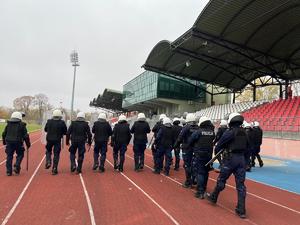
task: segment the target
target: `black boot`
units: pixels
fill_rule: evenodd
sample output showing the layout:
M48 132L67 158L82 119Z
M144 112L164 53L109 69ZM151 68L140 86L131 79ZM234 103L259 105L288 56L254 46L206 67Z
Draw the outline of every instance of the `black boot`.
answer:
M263 167L264 164L259 154L258 153L257 158L259 162L259 166L262 167Z
M118 167L119 172L123 172L123 164L120 163L119 168Z
M160 170L157 168L155 168L152 172L155 174L160 174Z
M99 169L100 173L101 173L105 172L105 168L102 166L100 166Z
M45 169L49 169L51 166L51 161L47 161L45 167Z
M75 163L71 163L71 172L75 172L76 168L76 164Z
M186 180L182 185L182 187L187 188L191 188L192 186L192 184L190 180Z
M8 176L12 176L12 172L7 172L6 175Z
M13 170L15 174L19 175L20 174L20 170L21 170L20 166L14 165L14 169Z
M52 171L52 175L57 175L58 173L57 167L53 167Z
M219 193L218 191L214 190L211 194L207 193L205 196L206 199L213 204L216 204L217 202L218 197Z
M195 197L200 199L204 199L204 193L202 193L198 191L195 193Z
M93 168L91 169L96 170L97 170L98 166L99 166L98 163L94 163Z

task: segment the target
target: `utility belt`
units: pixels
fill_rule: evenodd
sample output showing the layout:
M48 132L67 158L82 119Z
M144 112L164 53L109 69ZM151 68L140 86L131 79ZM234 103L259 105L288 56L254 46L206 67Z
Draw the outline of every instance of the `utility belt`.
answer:
M225 151L224 149L223 155L223 159L227 159L232 157L233 155L237 155L244 154L244 151L242 150L236 150L226 149Z
M208 152L204 151L200 151L198 152L194 152L194 156L197 157L209 157L210 155Z

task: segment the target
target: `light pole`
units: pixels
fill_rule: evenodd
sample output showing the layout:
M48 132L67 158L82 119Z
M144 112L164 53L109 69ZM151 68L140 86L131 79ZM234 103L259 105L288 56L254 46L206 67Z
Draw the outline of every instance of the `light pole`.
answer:
M72 122L72 118L74 107L74 95L75 89L76 73L76 67L80 65L79 64L78 54L76 50L73 50L73 51L70 56L71 61L72 65L74 68L73 84L72 93L71 108L71 112L70 119Z

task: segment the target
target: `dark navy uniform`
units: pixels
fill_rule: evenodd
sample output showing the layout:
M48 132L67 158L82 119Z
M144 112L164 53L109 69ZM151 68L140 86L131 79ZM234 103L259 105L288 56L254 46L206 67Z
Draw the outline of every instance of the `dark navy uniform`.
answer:
M252 161L252 165L254 168L255 164L256 157L259 162L259 166L261 167L263 166L263 162L261 158L259 152L260 154L260 147L262 143L263 137L263 132L261 128L259 127L253 127L253 144Z
M191 124L189 123L185 125L180 133L174 146L175 148L179 147L182 142L182 155L184 163L184 165L183 165L185 170L186 180L184 184L183 183L183 187L191 187L193 183L193 179L192 174L193 173L192 169L193 153L192 149L189 146L188 148L188 143L190 136L191 138L192 133L199 129L198 125L195 123Z
M171 164L172 158L172 151L175 140L174 132L171 125L172 124L162 125L159 131L155 140L155 143L157 147L157 150L155 158L156 160L156 164L155 162L156 167L154 172L158 174L160 173L163 167L163 160L165 156L165 175L169 176L169 172Z
M107 145L109 138L112 134L112 129L110 125L107 121L103 119L99 119L99 120L95 122L92 128L92 133L94 133L94 139L95 143L94 150L94 163L93 170L95 170L99 167L100 172L104 172L105 168L104 168L106 157L107 149ZM99 162L99 154L101 155L100 158L100 165Z
M158 133L160 128L163 126L163 123L161 119L160 121L158 121L152 129L153 134L154 138L155 139L156 139ZM152 144L151 148L152 152L153 160L154 164L154 168L155 170L156 166L155 164L157 160L155 157L156 157L157 147L155 144ZM155 140L153 141L155 142Z
M217 142L218 144L218 142L224 133L228 128L227 126L220 126L217 131L216 137L214 141L214 146ZM218 168L220 168L222 163L222 159L220 155L217 160L218 160L220 167ZM216 155L216 152L215 153Z
M125 154L127 150L127 147L130 142L131 138L131 135L129 125L126 121L119 121L114 127L112 137L113 152L114 164L114 169L119 169L120 172L123 172L123 168L125 160ZM120 156L120 160L118 164L118 159Z
M24 140L28 149L31 145L30 140L26 127L26 124L20 120L16 119L12 119L7 121L7 124L2 134L3 145L6 145L6 149L5 151L7 155L6 164L7 175L10 176L12 175L12 163L14 154L16 151L17 156L16 158L16 162L14 166L14 171L17 175L18 174L20 173L22 158L23 160L24 154L23 142Z
M236 207L236 212L240 217L244 218L246 213L245 206L246 190L246 186L244 185L246 172L245 167L245 152L247 151L248 145L247 135L244 129L239 126L243 123L233 123L230 127L230 129L225 132L219 141L216 147L216 153L223 149L225 149L223 156L223 162L216 186L214 190L208 198L211 202L216 203L219 194L225 187L226 182L230 175L234 173L238 197L238 203Z
M180 146L176 146L178 147L174 148L175 161L175 165L174 170L178 170L180 166L180 150L181 150ZM180 123L180 121L177 121L173 122L173 127L174 137L176 141L178 137L182 129L183 128L179 125Z
M246 165L246 169L247 171L251 171L252 164L251 163L251 157L253 152L253 148L254 134L253 129L250 127L246 127L245 130L247 135L248 141L248 148L245 154Z
M45 126L44 131L47 132L46 139L47 142L46 147L46 164L45 168L47 169L51 167L51 163L52 161L51 157L52 153L52 148L54 153L53 162L53 168L52 170L53 174L57 174L57 169L59 161L61 149L61 140L63 137L63 135L66 135L67 129L66 125L64 121L60 119L53 118L53 119L48 120Z
M147 134L150 133L150 128L149 124L145 121L136 121L131 128L130 132L133 134L134 134L133 146L134 156L135 166L135 170L138 171L139 169L143 169L144 165L144 152L146 148L146 145L148 141Z
M70 126L67 132L66 144L69 145L69 140L71 140L71 145L69 149L70 152L71 170L73 173L76 169L76 161L75 163L77 149L78 151L78 162L77 173L81 173L82 169L82 166L84 158L85 150L86 152L85 146L86 140L90 146L92 142L92 135L90 129L90 128L87 122L83 120L75 120L77 121L72 121Z
M197 131L193 133L189 141L189 146L191 146L194 154L194 163L197 181L197 191L195 195L197 197L202 199L204 198L204 194L206 190L209 172L209 167L205 166L209 161L212 157L213 149L213 142L215 138L215 134L214 131L211 126L211 122L207 121L203 123L202 123L200 127Z

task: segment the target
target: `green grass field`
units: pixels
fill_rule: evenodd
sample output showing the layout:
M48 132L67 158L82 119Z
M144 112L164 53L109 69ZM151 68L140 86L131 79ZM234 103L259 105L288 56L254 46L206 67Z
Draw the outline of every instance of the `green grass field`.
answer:
M35 124L27 124L27 129L29 133L36 130L41 129L41 125ZM2 133L6 125L5 123L0 123L0 139L2 139Z

